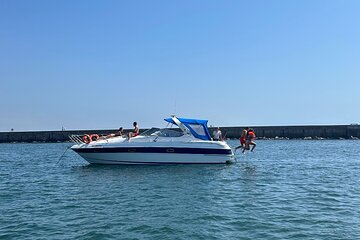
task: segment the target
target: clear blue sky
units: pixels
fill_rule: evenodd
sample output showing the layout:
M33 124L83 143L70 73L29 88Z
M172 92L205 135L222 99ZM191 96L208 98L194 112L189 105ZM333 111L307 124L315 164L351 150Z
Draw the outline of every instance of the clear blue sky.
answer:
M209 119L209 124L222 126L251 125L344 124L360 122L360 1L354 0L248 1L166 1L94 1L0 0L0 131L17 130L59 130L63 126L67 129L102 129L123 127L130 128L133 121L139 121L140 127L165 126L162 119L176 112L177 116Z

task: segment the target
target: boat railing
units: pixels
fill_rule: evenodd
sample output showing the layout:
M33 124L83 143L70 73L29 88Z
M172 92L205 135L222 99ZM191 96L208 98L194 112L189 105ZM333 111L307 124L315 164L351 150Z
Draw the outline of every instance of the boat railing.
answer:
M86 143L84 140L84 136L86 135L70 135L69 137L70 141L78 145L80 145ZM97 135L98 139L103 139L108 135L100 134L94 134ZM85 134L88 135L91 139L91 136L94 136L90 134L91 135ZM90 142L93 141L97 141L95 140L90 140Z
M73 142L79 145L85 143L83 139L83 135L70 135L69 137L71 141L72 142Z

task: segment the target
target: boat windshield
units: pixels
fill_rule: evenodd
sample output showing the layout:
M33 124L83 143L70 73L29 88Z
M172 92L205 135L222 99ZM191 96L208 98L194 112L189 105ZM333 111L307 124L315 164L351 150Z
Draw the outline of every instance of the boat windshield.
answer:
M161 129L153 134L153 135L161 137L180 137L184 135L184 133L183 132L172 129L168 129L164 128L166 129Z
M152 128L150 129L149 129L145 131L140 134L142 136L149 136L156 132L160 130L159 128Z
M165 128L163 129L156 128L152 128L146 131L141 134L143 136L149 136L166 137L180 137L184 135L184 133L178 130Z

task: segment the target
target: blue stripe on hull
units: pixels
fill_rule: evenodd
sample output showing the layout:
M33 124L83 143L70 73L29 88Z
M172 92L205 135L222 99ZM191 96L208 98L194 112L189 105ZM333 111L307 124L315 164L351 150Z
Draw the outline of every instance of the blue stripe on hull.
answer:
M112 148L74 148L73 150L78 153L164 153L175 154L173 153L180 154L205 154L230 155L232 154L231 149L217 149L195 148L179 148L159 147L116 147Z
M87 160L89 163L94 164L105 165L103 164L114 165L175 165L194 164L207 164L205 165L212 164L224 164L224 162L148 162L130 161L102 161L101 163L97 162L92 162ZM225 162L227 164L232 163L230 160Z

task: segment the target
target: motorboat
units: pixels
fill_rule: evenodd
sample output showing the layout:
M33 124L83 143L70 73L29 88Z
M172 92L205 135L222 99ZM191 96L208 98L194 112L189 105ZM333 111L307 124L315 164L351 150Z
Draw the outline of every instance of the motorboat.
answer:
M156 128L152 128L135 137L130 138L123 136L112 137L103 139L101 138L95 141L86 142L77 136L70 136L71 140L77 143L70 148L77 153L88 162L92 164L222 164L234 162L234 154L228 144L224 141L213 141L210 135L207 125L208 121L204 120L183 118L179 118L172 116L164 120L172 127L162 129Z

